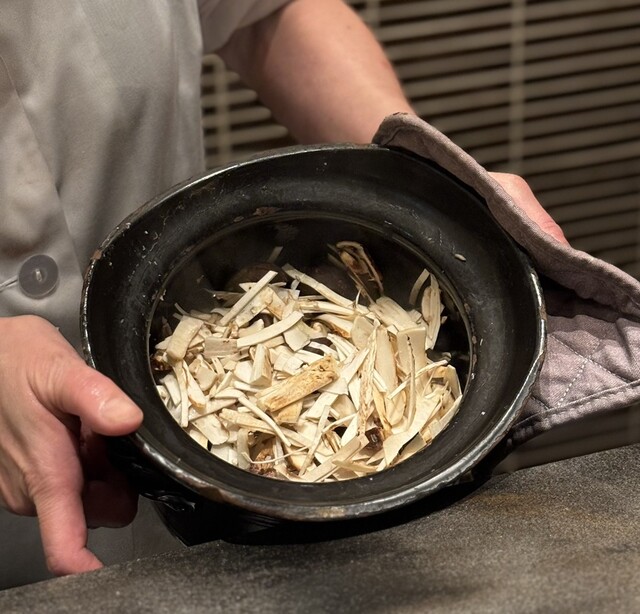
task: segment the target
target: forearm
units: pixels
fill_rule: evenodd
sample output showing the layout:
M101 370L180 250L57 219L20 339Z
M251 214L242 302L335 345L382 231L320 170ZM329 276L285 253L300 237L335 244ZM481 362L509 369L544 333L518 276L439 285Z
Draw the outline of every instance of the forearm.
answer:
M370 31L353 11L340 0L295 0L278 12L248 28L238 31L219 53L229 66L240 74L247 84L256 90L261 99L272 111L276 119L287 127L300 142L333 142L340 141L369 142L381 121L387 115L398 111L411 112L411 108L383 51Z

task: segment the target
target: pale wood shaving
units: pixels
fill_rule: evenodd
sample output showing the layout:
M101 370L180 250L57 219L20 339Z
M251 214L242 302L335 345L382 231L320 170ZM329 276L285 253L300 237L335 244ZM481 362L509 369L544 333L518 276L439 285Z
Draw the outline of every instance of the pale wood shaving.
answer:
M253 300L268 283L277 275L277 271L268 271L259 281L252 285L251 289L244 294L224 316L220 319L219 324L225 326L231 322L236 316L240 315L245 308L249 308Z
M289 329L302 319L303 314L299 312L293 312L282 320L269 326L254 334L243 337L237 340L237 348L244 348L261 343L280 335Z
M338 376L337 363L331 355L325 357L302 370L297 374L262 391L256 395L259 405L271 411L275 411L311 394L335 380Z
M199 319L186 315L181 318L168 344L166 351L168 358L174 361L179 361L184 358L191 342L204 323Z
M310 287L323 297L331 302L343 307L347 308L351 307L352 302L311 277L301 272L289 265L284 265L283 269L285 273L297 281Z
M334 250L338 255L339 259L356 285L360 293L372 300L384 292L382 278L370 258L361 244L353 241L341 241L336 244Z
M409 304L415 307L419 295L426 282L429 278L430 274L428 270L424 269L418 277L415 282L410 292L409 297Z

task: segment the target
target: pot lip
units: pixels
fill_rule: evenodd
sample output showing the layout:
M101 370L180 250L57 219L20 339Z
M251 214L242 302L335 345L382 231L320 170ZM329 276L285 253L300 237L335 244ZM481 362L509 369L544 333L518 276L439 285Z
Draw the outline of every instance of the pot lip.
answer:
M201 473L190 466L187 472L178 456L152 437L144 426L128 437L141 454L157 468L199 496L237 506L252 512L289 520L318 521L362 517L392 510L417 500L442 488L460 482L500 442L517 419L519 413L529 396L544 361L546 349L547 322L541 283L528 255L517 246L516 254L528 275L536 310L539 315L537 325L534 356L519 390L493 427L484 433L476 444L462 456L431 477L410 487L367 498L363 496L351 503L337 505L333 503L287 503L256 493L247 494L244 490ZM260 153L241 161L230 163L191 177L180 183L174 185L135 210L111 231L92 255L84 276L80 314L82 351L88 364L96 369L89 337L89 290L94 271L103 254L122 233L159 204L181 192L193 188L231 170L267 160L326 150L384 150L432 164L474 193L474 189L435 163L407 151L374 144L335 144L298 145ZM307 487L322 488L324 484L308 484Z

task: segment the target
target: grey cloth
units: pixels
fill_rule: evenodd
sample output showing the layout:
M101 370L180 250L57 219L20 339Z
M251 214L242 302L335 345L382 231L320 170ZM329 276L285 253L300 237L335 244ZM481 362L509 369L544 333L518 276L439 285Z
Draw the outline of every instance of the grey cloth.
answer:
M373 139L376 144L404 149L435 162L478 192L486 201L493 216L529 255L542 281L547 311L548 333L546 357L529 400L505 440L503 450L507 451L541 433L584 416L626 407L640 400L640 283L616 267L561 243L544 232L528 217L490 174L470 156L432 126L416 117L398 113L385 119Z

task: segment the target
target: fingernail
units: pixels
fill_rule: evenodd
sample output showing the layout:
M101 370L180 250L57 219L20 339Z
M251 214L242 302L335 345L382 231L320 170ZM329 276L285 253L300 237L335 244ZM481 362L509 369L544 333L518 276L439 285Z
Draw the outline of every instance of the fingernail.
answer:
M102 405L102 413L104 417L114 424L128 423L141 418L142 414L141 410L132 402L127 399L117 398L111 398Z

